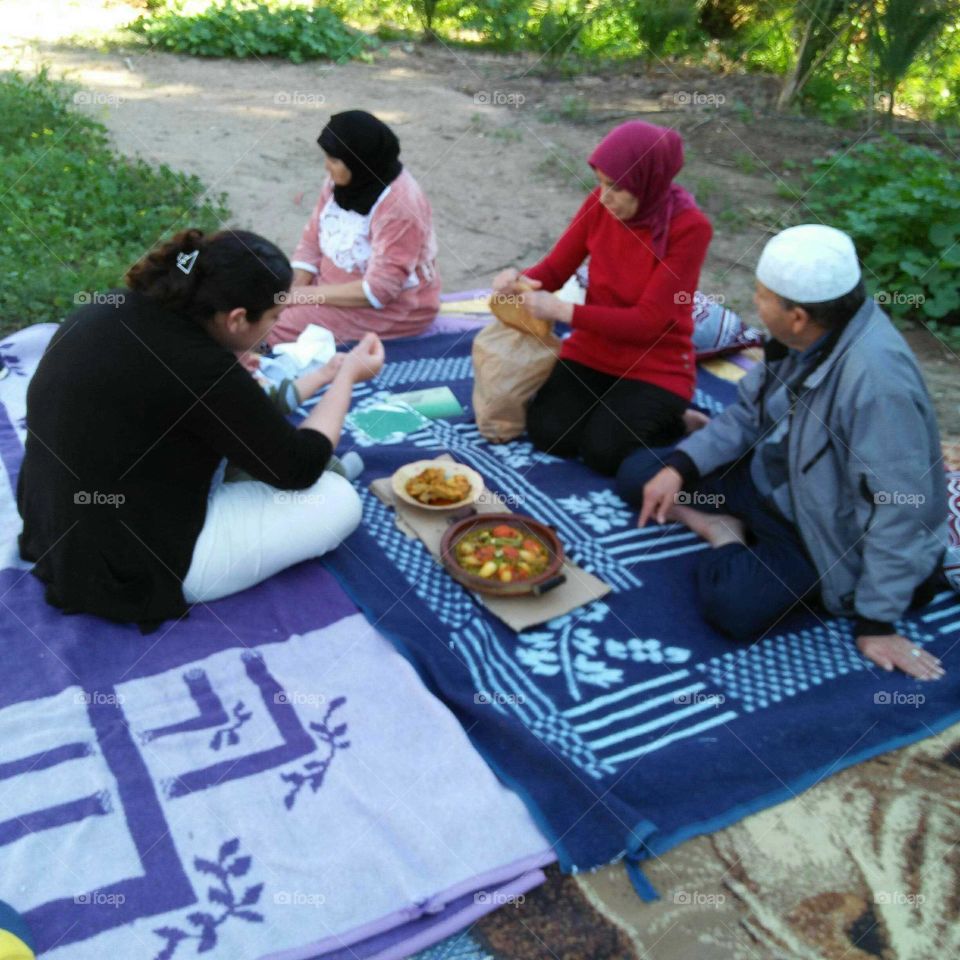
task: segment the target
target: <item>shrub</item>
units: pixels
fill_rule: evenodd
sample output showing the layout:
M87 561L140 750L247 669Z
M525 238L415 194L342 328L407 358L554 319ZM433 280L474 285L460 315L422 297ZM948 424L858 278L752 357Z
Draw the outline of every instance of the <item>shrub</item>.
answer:
M207 199L203 184L195 177L119 157L110 146L104 126L73 108L70 87L54 82L43 72L31 78L17 73L0 76L0 158L9 188L4 198L5 214L0 237L0 330L11 330L34 322L59 320L88 294L118 286L127 268L159 239L189 225L214 230L226 215L222 197Z
M376 42L370 37L349 27L332 11L324 7L310 7L272 3L224 0L199 12L187 14L172 7L154 10L135 21L132 28L149 44L173 52L212 57L280 57L299 63L309 59L326 59L341 60L357 56Z
M805 177L808 188L804 201L808 212L800 219L814 218L847 231L854 239L864 267L868 290L879 298L888 311L898 317L926 318L955 327L960 323L960 163L926 147L906 144L890 136L880 142L859 144L839 154L815 161Z

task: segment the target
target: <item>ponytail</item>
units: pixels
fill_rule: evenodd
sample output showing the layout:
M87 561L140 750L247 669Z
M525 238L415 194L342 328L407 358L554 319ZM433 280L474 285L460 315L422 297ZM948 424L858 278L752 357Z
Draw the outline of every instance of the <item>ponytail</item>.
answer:
M246 308L248 322L256 322L264 312L277 304L277 295L288 292L292 279L292 268L286 256L272 243L259 235L246 231L225 230L207 236L197 229L188 229L178 233L149 252L128 271L125 280L130 289L140 292L175 312L182 314L203 325L217 312Z

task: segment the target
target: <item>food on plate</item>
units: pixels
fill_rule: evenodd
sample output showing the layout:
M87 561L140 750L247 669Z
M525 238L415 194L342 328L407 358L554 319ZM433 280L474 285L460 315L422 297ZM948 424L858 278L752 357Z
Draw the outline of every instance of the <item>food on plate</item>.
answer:
M527 580L544 572L550 563L550 552L544 543L515 526L505 523L490 527L478 527L471 530L456 545L455 552L457 564L465 571L487 579L508 583L519 580Z
M454 473L448 476L445 469L437 467L430 467L408 480L405 486L406 492L420 503L432 506L444 506L456 504L463 500L469 495L471 488L470 480L466 475Z

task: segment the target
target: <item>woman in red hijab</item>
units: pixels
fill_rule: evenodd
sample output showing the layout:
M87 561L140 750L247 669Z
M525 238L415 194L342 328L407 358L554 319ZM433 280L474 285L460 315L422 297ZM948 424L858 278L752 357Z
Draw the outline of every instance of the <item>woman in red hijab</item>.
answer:
M602 474L613 475L624 458L637 447L671 445L685 433L683 417L693 394L695 378L692 302L713 229L688 192L672 181L683 165L683 143L676 131L633 120L612 130L588 158L598 182L550 253L522 275L512 267L494 278L494 291L519 294L521 278L536 289L523 297L533 315L573 328L564 341L558 365L529 406L527 428L537 448L561 456L578 456ZM572 305L553 296L589 256L589 281L584 305Z

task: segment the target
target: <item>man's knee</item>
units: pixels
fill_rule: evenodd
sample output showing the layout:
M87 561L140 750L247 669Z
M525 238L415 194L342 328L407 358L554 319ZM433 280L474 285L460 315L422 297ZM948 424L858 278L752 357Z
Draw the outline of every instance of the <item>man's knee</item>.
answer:
M645 447L634 451L622 461L617 471L616 482L616 490L619 496L628 503L638 506L642 504L644 486L664 465L665 458L670 451L666 449Z
M752 587L749 577L744 575L745 562L750 559L750 548L741 544L730 544L707 552L701 559L697 571L697 584L700 609L705 620L719 631L739 641L748 641L758 638L781 611L772 611Z

